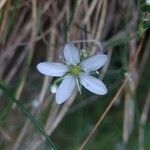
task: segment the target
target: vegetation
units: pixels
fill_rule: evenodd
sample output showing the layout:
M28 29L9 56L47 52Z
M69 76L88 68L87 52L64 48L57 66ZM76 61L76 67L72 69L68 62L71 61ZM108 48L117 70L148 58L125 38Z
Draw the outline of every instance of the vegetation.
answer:
M150 60L150 4L143 0L78 0L1 0L0 3L0 150L43 150L51 149L74 150L78 149L83 150L150 150L150 124L149 120L150 98ZM48 61L52 61L63 62L63 48L67 42L71 42L81 49L85 50L85 54L92 55L98 52L108 54L109 60L103 68L99 70L99 74L94 74L98 77L106 84L108 91L107 95L99 96L94 94L82 88L82 94L76 91L73 94L66 102L61 105L56 104L55 99L55 95L51 92L51 88L57 79L41 75L38 71L36 67L39 62Z

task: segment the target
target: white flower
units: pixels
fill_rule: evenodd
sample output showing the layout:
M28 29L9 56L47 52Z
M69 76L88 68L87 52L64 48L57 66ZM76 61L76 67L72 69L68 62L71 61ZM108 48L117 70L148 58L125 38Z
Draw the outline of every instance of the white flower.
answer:
M48 76L57 77L62 77L59 79L63 79L61 83L56 92L56 101L59 105L60 104L67 100L71 95L74 89L78 86L79 92L80 90L80 85L82 85L87 89L92 92L99 95L103 95L107 93L107 89L103 82L100 80L90 75L90 72L98 70L100 68L106 63L107 59L107 55L102 54L98 54L88 58L85 60L81 60L80 53L79 49L69 42L65 47L64 50L64 56L66 63L66 64L59 63L53 62L44 62L40 63L37 65L37 69L43 74Z

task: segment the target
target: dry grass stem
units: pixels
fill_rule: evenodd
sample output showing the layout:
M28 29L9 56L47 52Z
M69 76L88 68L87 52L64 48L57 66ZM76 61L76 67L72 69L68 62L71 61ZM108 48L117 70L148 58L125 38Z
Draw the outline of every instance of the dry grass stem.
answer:
M89 141L92 137L97 129L100 125L106 116L116 100L118 99L118 95L119 97L125 87L128 81L128 79L125 79L124 83L123 83L113 98L103 113L102 115L101 113L101 115L94 127L90 133L81 145L80 144L79 150L83 150L86 145L87 145Z

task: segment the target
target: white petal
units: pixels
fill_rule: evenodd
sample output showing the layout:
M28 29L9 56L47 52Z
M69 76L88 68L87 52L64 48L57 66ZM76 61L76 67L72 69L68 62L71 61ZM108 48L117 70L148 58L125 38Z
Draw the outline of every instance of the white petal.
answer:
M83 86L90 91L94 93L99 95L103 95L107 93L107 89L103 82L100 80L96 78L85 73L81 73L80 76L80 81Z
M65 45L64 51L64 55L66 62L66 63L70 65L70 64L73 65L81 63L80 62L80 56L79 49L72 44L70 43L69 43Z
M87 59L82 62L80 63L82 64L80 64L82 68L85 72L96 71L97 70L105 64L108 58L107 55L101 54L97 54L99 55L95 55Z
M47 62L41 62L43 63L39 63L37 66L37 68L39 71L40 72L45 75L50 76L56 77L54 76L58 77L56 76L62 76L68 71L68 67L65 65L61 63Z
M74 89L75 89L76 83L75 78L72 76L68 76L70 77L65 78L60 85L56 93L56 100L57 104L60 104L67 100L71 95Z

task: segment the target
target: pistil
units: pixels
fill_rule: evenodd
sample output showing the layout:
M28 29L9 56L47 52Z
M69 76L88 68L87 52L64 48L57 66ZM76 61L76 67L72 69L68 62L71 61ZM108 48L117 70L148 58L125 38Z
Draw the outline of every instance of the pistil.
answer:
M78 76L81 70L80 66L76 65L74 67L73 65L70 69L70 74L74 76Z

